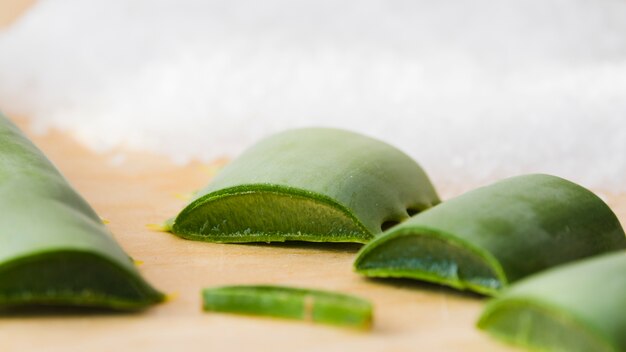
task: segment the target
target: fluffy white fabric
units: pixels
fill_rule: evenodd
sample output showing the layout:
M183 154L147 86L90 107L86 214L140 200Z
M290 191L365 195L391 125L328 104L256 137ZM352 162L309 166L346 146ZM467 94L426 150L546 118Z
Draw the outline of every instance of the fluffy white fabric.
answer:
M366 133L398 146L420 162L438 184L472 186L500 177L525 172L545 172L560 175L598 189L626 192L626 0L451 0L447 1L329 0L212 1L200 0L42 0L15 25L0 34L0 109L8 113L30 116L41 131L51 126L71 131L89 146L101 150L119 145L165 153L180 161L235 155L261 137L287 128L316 125L342 127Z

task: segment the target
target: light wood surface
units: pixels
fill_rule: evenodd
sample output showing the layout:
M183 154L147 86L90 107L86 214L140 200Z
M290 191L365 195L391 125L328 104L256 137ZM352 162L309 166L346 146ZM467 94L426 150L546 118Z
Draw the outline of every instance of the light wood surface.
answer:
M16 20L29 8L35 3L35 0L0 0L0 29L7 27L13 23Z
M29 135L103 217L110 221L109 226L119 242L132 257L142 262L140 269L150 282L173 297L170 301L137 314L88 313L55 311L43 313L37 312L0 318L0 346L2 351L176 351L227 350L318 351L506 351L511 349L496 342L473 327L484 303L484 299L437 286L401 280L377 281L365 279L352 272L352 261L359 245L320 244L236 245L194 242L180 239L172 235L147 229L145 224L158 223L176 213L186 202L178 195L188 193L204 185L214 172L211 164L194 163L178 167L165 159L153 155L115 151L104 154L95 154L78 145L69 135L53 132L46 135ZM374 327L369 333L299 322L201 312L200 289L205 286L258 283L281 284L341 291L369 298L375 306ZM626 197L607 198L622 220L626 219ZM28 132L28 125L22 120L18 123Z
M29 134L79 191L109 223L109 227L125 250L135 259L144 263L138 267L150 282L173 297L170 301L137 314L90 313L54 311L44 313L36 312L0 318L0 343L2 351L175 351L184 346L187 351L213 350L370 351L507 351L473 327L483 305L483 299L437 286L405 281L375 281L365 279L352 272L352 261L359 246L347 244L313 244L243 245L215 244L187 241L166 233L149 230L145 224L158 223L175 214L186 202L177 195L188 193L204 185L211 178L212 166L196 163L178 167L165 159L150 155L115 152L97 155L82 148L67 135L55 132L42 136ZM341 291L370 299L375 306L374 328L368 332L267 318L246 317L202 312L200 294L201 287L230 284L255 284L259 283L281 284ZM21 127L28 132L28 126L20 120Z

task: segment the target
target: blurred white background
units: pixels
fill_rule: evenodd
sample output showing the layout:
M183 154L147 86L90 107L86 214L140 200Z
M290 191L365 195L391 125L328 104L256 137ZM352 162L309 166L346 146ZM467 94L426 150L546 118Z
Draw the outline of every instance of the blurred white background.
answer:
M185 0L40 0L16 24L0 32L0 111L30 118L40 132L54 126L71 132L90 147L101 150L118 146L164 153L181 162L196 158L206 160L222 156L234 156L253 142L273 132L300 126L333 126L359 131L385 140L416 158L439 185L472 185L523 172L548 172L600 189L626 192L626 0L460 0L438 1L315 0L225 1Z

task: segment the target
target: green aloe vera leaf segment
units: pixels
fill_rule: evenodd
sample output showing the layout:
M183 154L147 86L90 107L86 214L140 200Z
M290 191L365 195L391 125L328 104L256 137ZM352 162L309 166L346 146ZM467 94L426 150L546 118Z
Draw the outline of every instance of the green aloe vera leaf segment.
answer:
M120 248L94 211L67 182L46 157L5 116L0 116L0 307L33 305L88 306L126 310L142 308L163 300L164 296L153 288L141 278L132 261Z
M266 138L246 151L221 171L178 215L169 227L173 233L187 239L215 242L269 242L276 241L349 242L366 243L380 233L386 224L395 223L408 219L410 214L424 210L438 203L439 199L429 179L418 164L402 152L383 142L348 131L325 128L307 128L288 131Z
M554 268L522 280L504 291L502 295L490 302L485 309L478 323L478 327L507 342L535 350L576 352L591 351L626 351L626 252L620 252L601 255Z
M299 320L304 320L319 323L367 329L371 326L372 316L372 306L368 301L354 296L325 291L278 286L224 286L226 287L209 288L202 290L204 311L210 311L252 315L257 315Z
M397 277L410 278L437 283L463 290L467 289L482 294L493 295L507 285L533 273L564 263L606 252L626 248L626 238L618 219L607 205L590 191L569 181L553 176L537 174L514 177L471 191L428 210L393 228L362 248L355 262L356 271L370 277Z

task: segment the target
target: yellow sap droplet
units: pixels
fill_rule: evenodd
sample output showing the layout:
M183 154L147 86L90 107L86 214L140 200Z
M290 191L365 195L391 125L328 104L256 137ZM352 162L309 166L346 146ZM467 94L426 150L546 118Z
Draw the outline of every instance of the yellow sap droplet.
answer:
M149 229L154 231L163 232L168 232L170 228L165 224L147 224L144 226Z
M178 298L179 294L178 292L174 292L165 295L165 302L169 302L174 300Z

